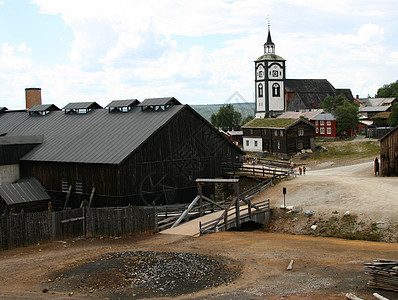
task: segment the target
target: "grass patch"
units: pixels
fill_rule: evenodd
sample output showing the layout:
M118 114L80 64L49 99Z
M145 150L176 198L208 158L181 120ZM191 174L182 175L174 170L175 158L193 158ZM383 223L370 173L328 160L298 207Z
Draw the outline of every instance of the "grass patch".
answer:
M378 142L370 141L365 141L363 142L328 142L322 143L322 146L328 149L328 151L320 152L315 152L311 154L311 159L320 160L327 160L335 158L342 158L349 159L367 157L378 156L380 153L380 147Z

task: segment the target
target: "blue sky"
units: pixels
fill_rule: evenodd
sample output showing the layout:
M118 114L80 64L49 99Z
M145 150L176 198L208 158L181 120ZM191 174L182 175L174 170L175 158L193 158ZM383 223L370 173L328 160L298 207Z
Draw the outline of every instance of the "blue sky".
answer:
M25 108L24 89L28 87L42 87L43 104L53 103L63 108L68 102L95 101L104 106L115 99L123 99L173 96L186 104L204 104L225 103L236 90L248 101L253 101L254 79L254 60L263 54L263 47L267 34L267 15L271 20L271 31L277 54L286 59L287 78L326 78L337 88L350 88L353 94L362 97L373 96L382 85L396 81L398 77L398 3L394 0L332 0L328 1L310 0L243 0L239 1L207 0L199 1L177 0L78 0L0 0L0 105L13 109Z

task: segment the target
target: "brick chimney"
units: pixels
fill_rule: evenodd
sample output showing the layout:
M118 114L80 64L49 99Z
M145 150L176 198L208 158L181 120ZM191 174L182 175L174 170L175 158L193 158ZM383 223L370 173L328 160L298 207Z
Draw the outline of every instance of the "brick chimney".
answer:
M42 104L41 93L41 88L27 88L25 89L26 101L26 109L28 109L35 105L40 105Z

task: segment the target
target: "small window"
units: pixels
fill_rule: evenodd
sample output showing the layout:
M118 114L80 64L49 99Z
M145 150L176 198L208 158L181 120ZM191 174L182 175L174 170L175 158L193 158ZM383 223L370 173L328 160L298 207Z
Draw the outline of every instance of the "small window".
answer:
M278 136L278 131L276 129L274 132L275 137L276 136Z
M331 126L331 121L327 121L327 126Z
M254 146L257 147L258 145L258 141L254 141Z
M320 125L323 126L324 125L324 121L320 121Z
M260 83L258 86L258 95L260 98L263 97L263 85Z
M61 181L61 188L62 192L68 192L68 188L69 188L68 184L68 180L66 178L62 178Z
M319 133L319 129L320 128L316 127L316 133Z
M267 129L264 129L263 131L264 135L267 135Z
M246 140L246 146L249 146L249 140Z
M321 127L323 128L320 128L320 134L325 134L325 128Z
M250 135L253 135L254 131L253 129L250 129Z
M81 180L77 180L76 183L76 193L78 194L82 194L83 192L83 184Z
M298 136L304 136L304 129L300 128L298 130Z
M331 128L327 128L327 134L330 135L331 133Z
M283 130L280 130L280 135L282 138L284 134Z
M281 142L279 141L277 141L277 149L279 149L280 151L281 147Z
M316 119L315 123L316 127L318 125L318 121Z

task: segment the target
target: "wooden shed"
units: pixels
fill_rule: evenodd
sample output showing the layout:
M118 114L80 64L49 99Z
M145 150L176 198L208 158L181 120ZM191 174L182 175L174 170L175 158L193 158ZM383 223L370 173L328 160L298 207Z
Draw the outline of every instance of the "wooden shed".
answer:
M384 136L380 140L380 156L381 160L380 163L380 175L385 176L398 176L398 126L397 126Z
M242 127L244 135L243 142L244 150L254 152L267 152L283 156L288 156L297 153L304 149L315 150L315 126L309 122L303 119L291 119L265 118L267 119L257 118L249 122Z
M71 194L68 206L79 206L82 200L88 200L93 196L92 206L144 205L182 203L192 201L196 193L195 179L199 177L209 178L222 176L222 164L239 164L242 160L243 151L228 140L188 105L182 105L176 98L149 98L141 103L137 99L112 101L105 109L91 103L77 103L65 106L63 110L40 114L20 116L24 121L18 121L19 126L8 128L7 136L18 136L41 135L45 138L42 143L23 156L19 161L21 178L37 177L56 200L54 204L61 203L63 206L67 193ZM13 113L8 111L0 115L0 131L5 125L1 119Z

